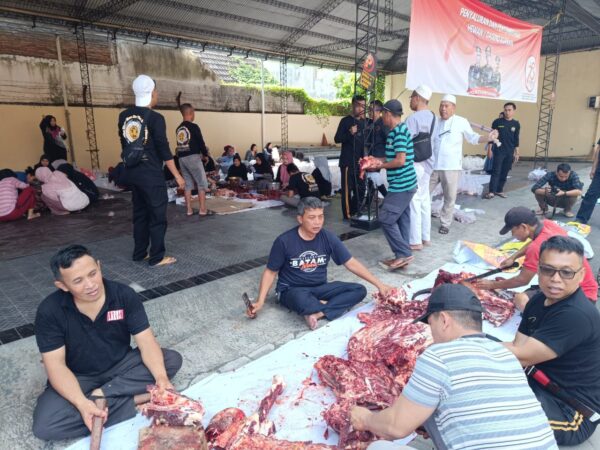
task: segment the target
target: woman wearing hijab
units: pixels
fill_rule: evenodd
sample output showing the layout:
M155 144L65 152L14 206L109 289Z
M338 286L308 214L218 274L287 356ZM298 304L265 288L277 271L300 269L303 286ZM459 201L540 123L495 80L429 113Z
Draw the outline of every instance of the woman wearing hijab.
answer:
M52 171L56 170L55 169L51 164L48 156L44 154L42 154L40 158L38 163L34 165L33 170L37 170L37 168L42 167L47 167Z
M237 177L246 180L248 179L246 166L242 164L240 156L236 154L233 158L233 163L228 170L226 179L228 180L233 177Z
M0 170L0 222L6 222L20 219L26 212L28 220L41 216L34 211L35 201L35 191L29 185L18 180L12 170L8 169Z
M51 172L49 168L41 167L36 170L35 175L38 180L42 182L42 198L53 214L60 215L68 214L69 212L83 210L89 203L89 198L72 183L63 172L59 171Z
M58 159L67 159L67 152L64 140L67 139L67 135L63 128L57 125L55 116L50 115L46 115L39 124L44 140L44 153L48 158L50 163Z
M268 178L271 182L273 179L273 173L272 168L270 164L266 159L266 157L260 153L256 155L256 161L253 166L254 176L255 180Z
M97 187L86 175L76 170L72 165L68 163L64 163L57 168L57 170L62 172L66 175L68 179L76 185L78 189L86 195L89 199L89 203L92 203L98 200L99 196L99 192Z

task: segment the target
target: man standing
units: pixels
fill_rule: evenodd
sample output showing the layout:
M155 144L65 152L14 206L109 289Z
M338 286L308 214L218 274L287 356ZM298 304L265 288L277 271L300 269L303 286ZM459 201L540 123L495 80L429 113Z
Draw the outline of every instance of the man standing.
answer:
M576 220L581 223L587 224L591 217L595 206L600 195L600 167L598 163L600 148L600 141L599 139L594 149L593 164L590 174L591 184L583 199L578 212Z
M570 219L576 215L571 210L582 194L583 184L576 173L572 171L570 165L566 163L562 163L557 166L556 172L549 172L536 182L531 189L534 194L540 208L536 212L537 215L543 215L547 212L548 206L558 207L563 209L563 214Z
M194 123L195 115L195 110L191 104L185 103L180 106L180 111L184 120L178 127L176 131L177 155L179 159L179 163L185 182L185 198L188 217L193 214L191 203L191 194L195 184L198 190L199 210L199 216L205 216L209 213L206 208L206 190L208 190L208 183L202 160L202 156L208 156L208 152L199 126Z
M394 258L387 260L380 261L380 265L387 270L395 270L406 266L413 258L409 244L410 222L410 203L417 187L417 177L413 163L413 144L408 130L405 124L400 121L403 111L401 103L397 100L390 100L383 105L383 121L385 126L392 130L388 134L386 145L386 158L378 159L374 167L375 170L386 169L388 184L388 192L380 209L378 218L386 238L394 254Z
M504 186L509 172L512 167L513 162L517 162L519 158L519 145L520 123L513 118L516 110L516 104L509 102L504 105L504 117L495 119L491 128L498 131L498 138L501 144L500 148L494 143L492 148L493 156L493 165L491 177L489 185L489 191L485 198L490 199L497 195L503 198L507 197L504 191Z
M336 143L341 143L341 151L339 159L339 165L341 173L341 197L343 218L348 219L357 213L364 193L364 181L359 178L359 159L364 156L365 142L365 135L364 131L366 126L365 111L366 106L364 97L360 95L355 95L352 99L352 114L342 118L338 126L334 139Z
M167 207L168 203L167 190L163 170L163 161L174 177L179 187L183 190L185 183L174 163L167 138L165 118L151 109L157 105L158 96L154 81L146 75L140 75L133 81L133 90L135 94L135 106L120 112L118 123L119 136L123 148L135 142L144 129L144 150L142 159L137 165L127 168L127 180L132 189L134 246L133 261L148 260L149 265L154 266L168 265L176 262L175 257L165 256L165 245L164 241L167 227Z
M367 430L385 439L395 439L407 437L423 424L436 449L462 449L466 450L497 449L558 449L543 411L528 385L518 360L500 343L487 338L482 331L482 306L478 298L465 286L458 284L443 284L432 292L425 315L416 320L430 325L434 343L417 360L413 373L399 398L388 409L373 413L366 408L354 406L350 413L354 430ZM380 441L371 445L378 450L394 450L402 448L390 442Z
M107 427L136 416L134 396L146 392L146 385L154 383L161 389L173 389L170 379L177 373L182 363L181 355L173 350L161 349L151 329L140 297L129 286L103 279L100 264L84 246L72 245L54 255L50 263L58 290L49 296L39 305L35 320L36 339L48 378L48 385L38 399L33 416L33 434L42 440L62 440L84 436L91 431L93 417L103 417ZM93 397L106 397L109 411L96 408ZM130 347L131 336L137 345L136 350Z
M430 192L434 191L437 185L441 182L443 194L443 205L440 217L441 225L439 229L439 234L448 234L452 223L459 181L462 171L462 161L463 155L462 144L463 138L473 145L495 140L498 135L498 131L494 130L487 136L482 136L473 131L467 119L455 114L456 106L456 99L454 95L447 94L442 99L439 110L441 119L437 121L434 131L433 142L434 170L430 180Z
M513 342L506 344L524 367L534 366L541 371L562 390L563 394L584 404L596 412L600 410L600 381L598 377L600 370L600 314L595 306L589 302L580 286L585 275L583 247L576 239L563 236L555 236L542 243L538 273L541 292L532 297L523 311L521 323ZM529 378L529 383L546 414L558 444L568 446L577 445L585 441L593 434L597 424L568 402L545 389L534 379Z
M317 328L317 321L324 317L329 320L334 320L358 303L366 296L366 288L361 284L336 281L327 282L327 267L330 259L339 265L343 265L351 272L375 286L385 296L392 287L386 285L368 271L364 265L354 258L336 235L323 228L324 218L323 203L315 197L307 197L299 201L297 216L299 226L280 235L273 244L265 270L261 278L257 301L248 313L252 318L263 307L268 293L277 275L278 277L276 292L281 304L303 316L311 330Z
M410 203L410 237L409 241L411 250L422 250L424 245L430 245L431 215L431 199L429 189L430 178L433 168L432 136L436 120L435 114L429 110L428 103L433 92L427 85L420 85L412 93L410 99L410 109L415 112L409 116L405 122L413 141L413 148L415 155L422 154L428 158L414 163L417 178L418 188Z
M510 266L521 257L525 257L520 273L513 278L498 280L477 280L477 286L485 290L502 289L512 289L528 285L539 270L540 256L540 249L544 242L553 236L567 236L567 232L553 221L545 219L540 221L532 210L524 207L514 207L505 214L505 226L500 230L500 234L505 235L510 231L513 238L523 242L531 239L530 243L510 257L501 262L501 268ZM593 302L597 301L598 291L598 285L588 261L584 258L582 262L584 269L582 273L581 286L583 293ZM520 295L514 299L518 309L522 310L528 299Z
M383 103L378 100L373 100L369 106L369 111L370 119L373 123L372 136L369 137L372 139L373 144L372 146L368 143L370 153L369 154L377 158L385 158L386 152L386 145L388 130L384 124L382 115L383 109ZM372 171L367 173L367 177L384 197L387 195L387 190L384 184L382 175L380 171Z

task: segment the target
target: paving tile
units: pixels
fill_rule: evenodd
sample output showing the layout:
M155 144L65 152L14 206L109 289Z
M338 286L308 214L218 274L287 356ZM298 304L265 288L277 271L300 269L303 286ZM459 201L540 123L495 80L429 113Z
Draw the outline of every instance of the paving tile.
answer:
M21 339L21 337L18 332L15 328L10 328L12 329L7 329L3 331L0 331L0 342L3 344L7 344L14 341Z
M33 323L29 323L15 328L21 337L22 338L26 338L34 335L34 328Z

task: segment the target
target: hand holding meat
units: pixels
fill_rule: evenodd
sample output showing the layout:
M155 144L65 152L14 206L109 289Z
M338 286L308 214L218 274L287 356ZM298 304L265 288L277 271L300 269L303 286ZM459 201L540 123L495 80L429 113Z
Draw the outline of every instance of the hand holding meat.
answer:
M382 297L385 298L391 295L394 288L395 287L386 284L382 284L378 286L377 287L379 292Z
M381 160L372 156L368 156L360 159L359 162L360 173L359 175L360 179L364 179L365 171L376 170L380 169L383 163Z
M350 419L353 429L360 431L363 431L367 429L367 421L370 414L373 414L366 408L358 406L354 406L350 412Z
M163 377L165 378L160 378L155 380L155 384L158 388L161 393L167 390L175 390L174 386L172 384L167 377Z
M77 408L87 428L91 431L92 429L92 424L94 417L102 417L105 424L108 416L108 409L102 410L97 407L93 401L86 399L82 404L77 406Z

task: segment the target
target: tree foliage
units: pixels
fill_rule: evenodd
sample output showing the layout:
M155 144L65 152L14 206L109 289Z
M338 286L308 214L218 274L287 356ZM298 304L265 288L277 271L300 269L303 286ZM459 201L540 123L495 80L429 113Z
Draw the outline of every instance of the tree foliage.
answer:
M336 90L336 98L346 100L350 100L355 93L356 76L355 73L341 73L334 79L333 83ZM384 101L385 91L385 75L378 75L375 86L375 99ZM365 95L365 91L360 85L356 87L356 94L361 95Z
M236 58L238 63L231 67L228 74L238 83L244 85L261 85L261 65L253 65L244 61L240 58ZM272 74L263 67L264 85L275 85L279 83Z

